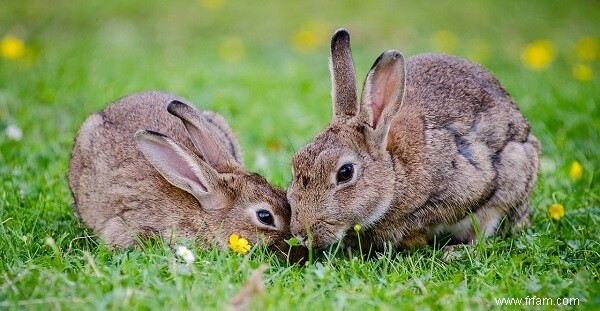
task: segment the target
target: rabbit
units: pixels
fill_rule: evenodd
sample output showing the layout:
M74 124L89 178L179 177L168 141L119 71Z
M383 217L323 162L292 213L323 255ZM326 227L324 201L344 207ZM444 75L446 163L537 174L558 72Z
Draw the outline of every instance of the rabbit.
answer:
M105 243L112 247L127 247L137 244L137 237L192 238L198 237L226 249L230 235L235 234L247 239L252 244L263 242L286 253L288 248L284 240L291 237L289 230L290 209L284 190L272 186L260 175L246 171L243 166L240 145L224 118L216 113L197 110L178 97L170 94L154 91L134 94L118 100L99 113L91 115L80 128L75 139L68 175L76 213Z
M345 29L340 29L332 36L330 67L332 79L333 116L330 124L309 143L292 156L292 179L286 194L292 210L291 233L303 244L321 248L343 240L345 245L356 248L361 241L363 248L382 249L389 243L395 248L409 248L415 245L425 245L448 236L448 244L469 244L498 233L512 231L528 225L530 216L529 198L537 179L541 146L531 132L529 125L510 96L493 75L478 65L454 56L429 53L410 57L406 61L400 52L390 49L379 56L368 73L362 91L362 100L359 105L349 35Z

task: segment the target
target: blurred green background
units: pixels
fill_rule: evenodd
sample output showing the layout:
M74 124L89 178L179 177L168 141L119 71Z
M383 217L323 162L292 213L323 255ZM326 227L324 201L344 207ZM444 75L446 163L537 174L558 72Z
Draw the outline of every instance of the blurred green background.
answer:
M495 74L513 96L533 125L534 133L541 137L546 152L558 166L564 163L557 156L567 144L577 144L580 154L597 142L598 110L595 103L598 93L598 43L600 7L597 1L578 1L568 5L560 1L441 1L434 3L422 1L343 1L336 2L306 1L255 1L251 3L222 0L195 1L121 1L117 3L54 1L7 1L0 13L0 36L17 37L24 45L24 53L16 59L3 59L1 63L0 119L4 127L14 123L24 130L24 143L41 148L54 145L63 166L66 162L66 152L77 128L88 114L98 111L114 100L134 92L151 89L165 90L187 98L202 108L215 110L225 115L241 138L248 165L278 182L287 180L287 170L270 162L287 162L289 152L310 140L330 118L329 77L327 66L329 38L334 29L345 27L351 32L354 56L360 83L370 65L382 51L393 48L403 51L407 56L430 50L459 55L481 63ZM528 47L533 50L534 69L529 69L523 59ZM584 60L577 54L578 48L592 50ZM582 76L583 82L576 79L573 71Z
M91 302L97 294L108 305L119 300L118 289L129 288L127 283L97 286L82 250L94 257L103 272L121 269L127 260L104 250L86 236L92 233L80 227L72 212L66 176L72 140L84 119L124 95L153 88L178 94L202 108L223 113L240 138L248 168L265 175L270 182L286 188L290 177L289 159L293 151L309 141L330 121L329 37L340 26L350 30L359 83L382 50L399 49L407 56L434 50L475 60L493 73L514 98L544 146L540 182L532 199L533 221L531 232L515 241L523 247L486 262L497 275L509 275L510 280L477 275L481 267L468 262L455 264L436 272L426 264L398 268L424 268L395 274L396 287L417 274L417 280L397 290L395 296L371 294L372 301L352 304L354 293L346 298L354 308L377 305L397 306L400 299L408 307L439 306L440 297L445 297L441 306L460 308L480 304L479 295L488 297L484 306L490 306L491 295L508 292L517 295L538 291L591 298L598 288L598 239L600 127L600 1L591 1L267 1L200 0L196 1L4 1L0 9L0 257L0 306L16 306L1 300L25 300L67 293ZM346 279L330 283L285 269L270 275L270 295L264 304L276 308L300 306L301 301L313 301L305 306L329 306L334 301L321 293L356 292L355 268ZM221 279L207 273L203 276L218 283L201 293L224 299L236 292L229 284L239 285L243 278ZM149 286L147 277L134 274L132 281L167 296L174 293L161 286L162 276ZM378 288L380 270L376 266L373 271L363 270L366 290ZM466 287L458 294L451 289L464 272L473 276L476 287ZM153 257L128 261L133 271L153 271ZM567 213L562 220L552 221L547 208L559 203ZM516 259L521 267L528 257L534 259L524 271L508 268ZM427 248L401 260L433 256ZM501 253L509 247L496 240L488 247ZM185 308L195 293L178 288L187 299L178 306ZM208 300L201 306L223 308L223 302ZM427 295L412 297L424 284L429 290ZM56 264L58 252L71 265ZM137 306L153 306L146 296ZM306 285L316 280L327 289ZM51 236L59 250L46 243ZM296 298L286 296L287 290L295 290Z

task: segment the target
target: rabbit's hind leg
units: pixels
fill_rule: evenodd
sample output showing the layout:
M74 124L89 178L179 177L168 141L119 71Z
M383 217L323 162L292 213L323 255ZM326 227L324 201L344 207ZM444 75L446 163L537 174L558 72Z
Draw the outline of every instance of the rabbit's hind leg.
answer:
M445 226L444 230L452 235L453 243L472 243L480 238L484 239L497 233L500 229L522 227L529 224L529 197L537 179L539 143L531 136L529 140L523 143L509 141L499 154L494 155L494 168L496 172L495 188L491 196L474 209L475 211L453 225Z

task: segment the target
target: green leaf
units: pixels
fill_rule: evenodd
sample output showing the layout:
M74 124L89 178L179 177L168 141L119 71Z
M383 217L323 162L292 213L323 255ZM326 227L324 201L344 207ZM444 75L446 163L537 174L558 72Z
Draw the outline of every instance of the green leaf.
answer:
M299 246L300 244L297 238L293 237L287 240L286 241L287 244L291 246Z

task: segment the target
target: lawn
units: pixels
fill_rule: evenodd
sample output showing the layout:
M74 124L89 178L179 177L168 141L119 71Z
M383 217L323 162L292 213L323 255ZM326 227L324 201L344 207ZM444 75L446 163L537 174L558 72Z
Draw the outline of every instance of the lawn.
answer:
M600 309L600 46L600 7L597 1L481 1L401 2L248 1L218 0L184 1L26 1L4 0L0 14L0 207L0 309L224 309L254 269L265 263L265 293L254 298L251 307L257 310L306 310L339 309L352 310L497 309L496 298L578 298L579 309ZM290 179L289 161L293 151L311 140L331 118L330 80L327 68L329 37L339 27L349 28L360 83L375 58L385 49L399 49L408 56L428 51L447 52L477 61L493 72L517 102L544 147L539 182L532 199L532 225L525 232L505 239L493 238L484 244L458 249L452 260L443 260L441 249L418 247L400 252L389 251L369 257L343 251L318 254L314 262L306 266L291 265L258 247L245 256L218 250L202 250L186 243L196 255L196 261L187 267L171 246L159 241L119 252L109 250L74 217L66 176L72 140L84 119L122 96L142 90L159 89L181 95L200 107L224 114L241 140L248 168L265 176L271 183L286 188ZM558 203L564 208L565 216L552 219L549 207Z

